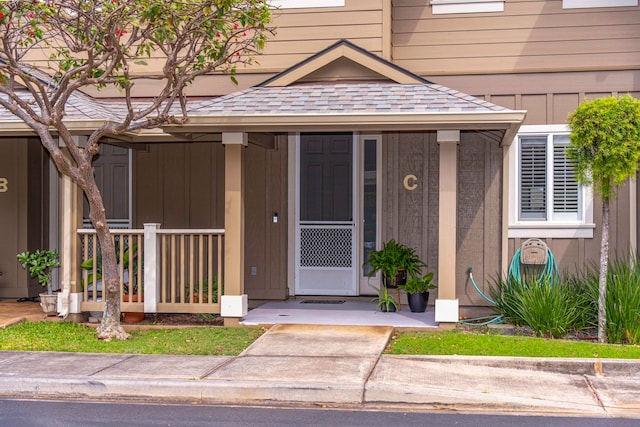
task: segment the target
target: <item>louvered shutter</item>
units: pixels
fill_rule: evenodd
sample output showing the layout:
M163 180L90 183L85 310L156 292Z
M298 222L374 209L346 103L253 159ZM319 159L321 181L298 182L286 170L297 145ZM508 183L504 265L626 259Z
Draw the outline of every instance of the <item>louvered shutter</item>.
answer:
M520 219L540 219L545 220L547 217L546 203L547 195L546 172L547 158L546 141L546 137L524 137L520 139Z
M555 135L553 145L553 208L554 218L558 219L575 220L580 219L578 218L580 202L579 197L579 186L575 176L574 165L569 160L566 155L566 150L569 140L568 135Z

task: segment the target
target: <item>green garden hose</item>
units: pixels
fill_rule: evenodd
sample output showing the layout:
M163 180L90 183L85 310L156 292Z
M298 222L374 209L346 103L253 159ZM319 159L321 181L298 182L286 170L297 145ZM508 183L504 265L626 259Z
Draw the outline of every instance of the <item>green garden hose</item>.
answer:
M559 279L559 270L555 259L550 249L547 246L547 261L544 265L537 280L538 285L548 282L550 287L557 283ZM519 247L516 251L511 261L508 273L507 286L510 280L516 280L522 283L521 255L521 251ZM494 315L479 318L463 320L459 322L466 325L483 326L494 323L501 323L504 319L504 315ZM497 304L483 292L478 287L472 275L472 267L468 267L467 273L473 286L480 296L492 305Z

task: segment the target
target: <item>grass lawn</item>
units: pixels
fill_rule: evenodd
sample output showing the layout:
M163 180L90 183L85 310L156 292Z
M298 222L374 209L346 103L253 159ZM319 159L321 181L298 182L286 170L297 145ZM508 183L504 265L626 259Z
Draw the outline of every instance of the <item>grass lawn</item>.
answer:
M235 328L225 327L205 327L154 329L140 329L129 331L131 339L124 341L115 340L108 342L97 339L95 329L83 325L66 322L43 322L24 322L0 330L0 350L27 351L87 352L102 353L159 354L186 355L237 355L257 339L265 331L257 328L239 327Z
M604 344L564 340L517 336L510 336L488 333L474 333L455 330L431 332L403 332L395 334L384 353L389 354L434 355L457 355L545 357L580 358L605 358L640 359L640 346Z

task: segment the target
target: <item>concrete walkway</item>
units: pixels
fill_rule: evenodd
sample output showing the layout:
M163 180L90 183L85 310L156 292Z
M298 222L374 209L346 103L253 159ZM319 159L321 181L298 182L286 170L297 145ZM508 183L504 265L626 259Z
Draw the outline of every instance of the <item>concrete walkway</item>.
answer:
M312 405L369 408L409 408L514 413L572 414L595 416L640 417L640 361L589 359L565 359L405 356L380 355L393 333L392 327L358 326L275 325L238 357L170 356L29 352L0 352L0 397L63 398L266 405Z

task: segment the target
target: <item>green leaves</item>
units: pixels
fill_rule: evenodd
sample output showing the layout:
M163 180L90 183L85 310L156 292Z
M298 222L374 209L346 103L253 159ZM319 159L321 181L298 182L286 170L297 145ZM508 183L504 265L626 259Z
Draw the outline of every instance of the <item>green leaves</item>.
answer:
M603 199L608 200L615 194L615 189L630 177L634 176L640 160L640 101L628 95L623 96L600 98L581 104L569 118L568 122L571 130L571 139L567 152L568 157L575 163L575 168L578 180L582 184L593 184L595 191L602 195Z
M37 278L38 282L44 287L51 281L51 268L60 266L59 255L56 250L52 251L39 249L34 252L27 251L17 255L17 258L23 268L28 270L29 274L32 278Z

